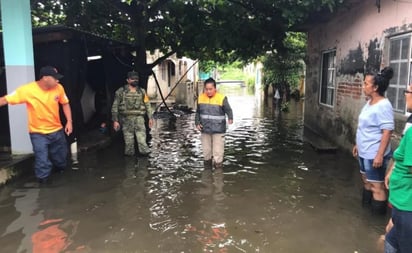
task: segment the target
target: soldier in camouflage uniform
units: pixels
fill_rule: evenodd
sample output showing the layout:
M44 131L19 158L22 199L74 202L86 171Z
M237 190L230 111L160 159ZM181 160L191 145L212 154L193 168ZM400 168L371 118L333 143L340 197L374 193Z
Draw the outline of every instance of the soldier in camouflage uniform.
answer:
M114 101L112 107L112 114L113 126L116 131L122 127L125 145L125 155L132 156L135 154L135 136L137 141L139 153L143 155L149 155L150 150L146 142L146 138L145 115L147 114L149 118L149 127L151 128L153 124L152 111L147 94L143 88L139 87L138 82L139 81L138 72L128 72L127 79L127 84L116 91Z

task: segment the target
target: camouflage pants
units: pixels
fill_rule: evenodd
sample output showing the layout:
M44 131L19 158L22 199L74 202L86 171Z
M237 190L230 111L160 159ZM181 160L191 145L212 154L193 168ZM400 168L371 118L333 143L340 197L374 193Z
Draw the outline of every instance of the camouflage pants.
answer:
M135 136L137 141L139 153L144 154L149 154L150 150L146 142L146 132L145 121L143 116L127 116L122 119L122 128L125 145L125 152L124 150L125 155L135 155Z

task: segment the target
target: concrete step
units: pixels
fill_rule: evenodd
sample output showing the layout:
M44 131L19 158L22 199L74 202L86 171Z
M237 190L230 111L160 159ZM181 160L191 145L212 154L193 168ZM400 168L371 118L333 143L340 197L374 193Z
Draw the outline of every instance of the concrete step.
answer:
M337 145L336 145L324 137L310 129L306 127L304 129L304 133L303 138L304 136L304 141L310 144L316 151L321 152L336 152L338 149Z
M0 156L3 159L0 159L0 185L3 185L14 178L24 174L33 173L33 165L34 159L32 154L18 155L12 155L8 153L6 154L2 153Z

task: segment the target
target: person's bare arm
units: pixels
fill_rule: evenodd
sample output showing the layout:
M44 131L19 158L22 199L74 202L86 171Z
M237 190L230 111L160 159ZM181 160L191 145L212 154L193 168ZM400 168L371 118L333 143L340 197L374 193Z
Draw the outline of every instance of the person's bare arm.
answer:
M8 104L8 103L4 96L2 97L0 97L0 107Z
M72 115L70 105L67 103L62 105L63 112L66 118L67 122L65 128L65 132L68 136L69 135L71 134L73 130L72 119Z
M376 156L373 162L373 166L374 168L378 168L382 166L383 162L384 153L388 146L389 145L392 132L391 130L383 130L379 148Z
M385 177L384 182L386 189L390 189L389 188L390 177L394 168L395 164L395 163L392 159L388 167Z

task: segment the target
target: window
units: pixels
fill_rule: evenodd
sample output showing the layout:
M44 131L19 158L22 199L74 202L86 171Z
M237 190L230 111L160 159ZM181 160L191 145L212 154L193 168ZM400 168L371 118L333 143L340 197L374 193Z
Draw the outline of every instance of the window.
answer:
M320 103L326 105L333 106L334 102L335 88L335 81L336 59L336 51L334 50L332 51L328 51L323 53L322 58L321 74Z
M163 61L161 64L161 72L162 80L166 80L166 76L167 72L166 69L166 65Z
M406 34L390 38L389 49L389 65L393 68L394 72L394 77L390 80L390 84L387 91L387 98L391 101L394 111L405 113L406 106L405 101L405 97L402 92L407 86L411 81L412 63L411 40L412 34Z

